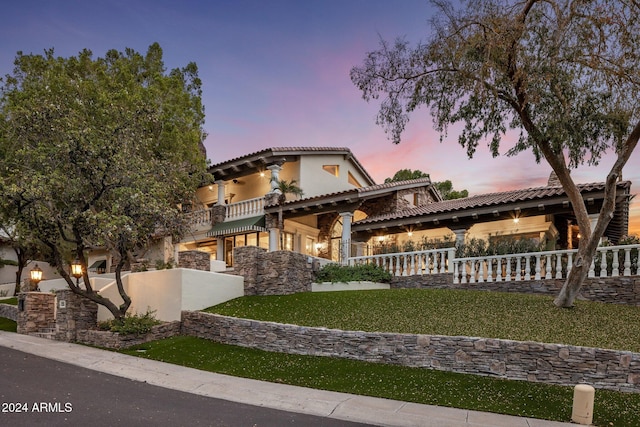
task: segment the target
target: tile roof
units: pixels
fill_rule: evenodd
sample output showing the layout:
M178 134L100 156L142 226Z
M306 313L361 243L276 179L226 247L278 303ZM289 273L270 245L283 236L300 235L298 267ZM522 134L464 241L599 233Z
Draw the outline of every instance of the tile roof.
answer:
M325 146L323 147L272 147L250 153L214 164L209 167L209 170L213 170L227 164L254 157L259 157L263 155L297 155L319 153L317 154L330 153L342 153L350 158L370 182L375 183L375 181L368 172L353 154L349 148L345 147L335 147Z
M509 203L547 199L553 197L564 196L566 191L560 186L547 186L540 187L484 194L458 199L441 201L433 203L416 208L383 215L369 217L357 222L357 224L366 224L389 220L407 218L425 215L451 212L499 205ZM578 187L582 193L596 191L603 191L605 186L604 182L596 183L579 184ZM624 181L617 184L623 188L630 187L630 181Z
M365 197L370 193L375 193L379 191L388 190L394 191L398 189L421 187L432 184L430 178L426 177L427 178L421 178L409 180L378 184L331 193L311 197L292 200L286 202L285 205L288 204L311 201L319 201L325 199L329 199L349 194L358 195L358 197Z

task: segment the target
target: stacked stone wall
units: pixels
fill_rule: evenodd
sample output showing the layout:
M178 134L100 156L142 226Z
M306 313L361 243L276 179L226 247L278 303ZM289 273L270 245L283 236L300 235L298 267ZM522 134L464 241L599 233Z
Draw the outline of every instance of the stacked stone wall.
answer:
M234 274L244 276L245 295L283 295L311 291L311 285L314 279L313 264L309 262L309 256L289 251L281 251L267 252L265 249L253 246L245 246L234 248Z
M530 294L557 295L566 279L553 279L493 282L481 282L460 284L453 284L453 274L443 274L404 276L392 277L391 288L441 288L525 293ZM640 306L640 276L630 276L626 277L587 278L580 292L580 297L587 300L600 302Z
M181 321L174 321L154 326L150 332L146 334L130 334L124 335L108 331L94 330L77 330L76 342L84 344L113 349L123 349L148 342L168 338L174 336L180 335L181 329Z
M183 251L178 253L178 267L183 268L199 270L204 271L210 271L211 267L210 255L208 252L198 251Z
M19 294L18 299L19 306L17 320L17 332L21 334L30 334L52 329L55 327L55 294L40 292L28 292Z
M6 318L15 321L17 321L18 315L18 310L17 306L6 304L0 303L0 317Z
M56 320L55 318L56 330L55 340L70 342L75 342L77 331L79 330L95 328L97 325L97 315L98 307L96 303L69 290L61 290L56 291L57 301Z
M290 325L235 318L200 312L182 312L182 333L222 343L260 349L268 351L306 355L339 357L364 361L434 369L471 374L572 386L578 383L587 383L599 388L630 392L640 392L640 353L543 343L466 337L344 331L338 330Z

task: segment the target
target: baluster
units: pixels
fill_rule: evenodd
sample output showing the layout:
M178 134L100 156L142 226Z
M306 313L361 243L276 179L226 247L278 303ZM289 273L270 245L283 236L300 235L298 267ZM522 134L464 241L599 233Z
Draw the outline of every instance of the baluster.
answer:
M489 258L487 262L487 282L493 282L493 258Z
M551 279L552 277L552 259L551 254L549 254L546 256L545 267L545 279Z
M612 273L611 277L617 277L620 275L619 272L619 262L618 257L619 251L614 249L613 254L612 269Z
M478 283L483 283L484 281L484 267L485 261L482 259L478 261L479 265L478 270Z
M406 255L401 256L402 264L402 276L408 276L408 270L407 263L408 265L407 259L408 255L404 254Z
M497 260L497 267L496 282L501 282L502 280L502 258L498 257Z
M505 281L511 281L511 257L507 257L506 270L505 277Z
M415 261L416 254L413 253L409 255L410 259L410 266L409 275L415 275L416 273L416 269L415 271L416 266Z
M476 276L475 278L476 273L475 266L476 262L475 260L471 260L471 265L470 274L469 283L475 283L476 281Z
M607 277L607 270L608 268L606 256L606 250L602 250L604 251L601 251L601 262L600 277Z
M541 257L540 255L536 255L535 274L534 279L536 280L540 280L541 278Z
M400 257L401 256L397 255L394 257L395 261L395 276L400 276Z
M454 269L453 282L454 284L458 284L459 283L458 270L458 261L455 261L453 264Z
M461 283L466 284L467 282L467 262L469 261L463 261L461 265Z
M595 277L595 256L594 259L592 259L590 267L588 274L588 277L591 278Z
M524 280L530 280L531 276L530 275L530 256L527 255L525 258L525 269Z
M623 275L626 276L630 276L631 274L631 261L630 257L631 249L629 248L625 248L625 253L624 270Z
M440 273L445 273L446 271L446 251L441 251L440 254Z
M561 279L562 277L562 257L560 253L556 254L556 271L555 278Z
M522 279L522 278L521 257L519 255L516 259L516 276L515 281L521 281Z

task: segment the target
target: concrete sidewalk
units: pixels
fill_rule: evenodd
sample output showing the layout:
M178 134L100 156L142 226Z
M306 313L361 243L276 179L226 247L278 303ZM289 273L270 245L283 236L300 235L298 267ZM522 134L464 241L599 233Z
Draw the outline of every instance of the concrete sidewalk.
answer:
M554 427L576 425L569 423L563 423L412 403L326 391L260 381L212 373L74 344L0 331L0 346L110 374L180 391L258 406L325 417L383 426L460 427L464 426L487 427Z

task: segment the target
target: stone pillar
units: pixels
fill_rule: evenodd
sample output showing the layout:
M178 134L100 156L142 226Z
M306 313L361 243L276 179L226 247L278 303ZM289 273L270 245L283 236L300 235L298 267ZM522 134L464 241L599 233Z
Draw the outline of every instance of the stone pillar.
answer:
M226 215L226 206L224 205L214 205L211 209L211 220L212 226L225 221Z
M211 265L210 256L208 252L198 251L195 250L191 251L183 251L179 252L178 257L178 267L198 270L205 271L210 271Z
M57 302L56 325L56 339L61 341L72 342L76 341L77 337L77 330L83 330L94 329L97 325L97 316L98 306L95 302L74 293L70 290L56 290Z
M218 193L218 198L216 204L216 205L220 206L225 204L225 188L226 184L224 180L217 180L213 182L217 185Z
M346 265L350 256L351 236L351 225L352 219L354 215L353 212L340 212L339 214L342 219L342 226L343 224L341 240L342 246L342 255L341 260L343 265Z
M271 192L278 193L280 193L280 190L278 188L279 174L282 169L282 165L275 164L267 167L267 169L271 171L270 186L271 184Z
M17 334L29 334L44 331L55 328L55 303L56 295L48 292L29 292L19 294L18 301Z

